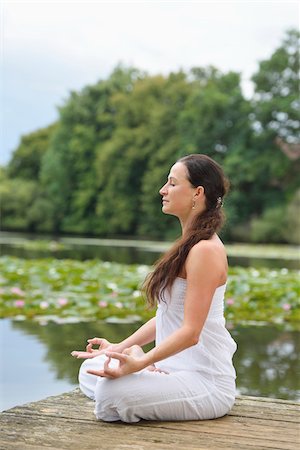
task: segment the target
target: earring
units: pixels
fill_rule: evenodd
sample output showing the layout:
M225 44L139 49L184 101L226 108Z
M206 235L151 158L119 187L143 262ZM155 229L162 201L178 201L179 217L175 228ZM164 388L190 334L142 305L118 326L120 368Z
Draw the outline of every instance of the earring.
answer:
M196 206L195 200L193 200L192 207L193 211L195 208L195 204Z
M216 203L216 208L219 208L223 206L223 201L222 197L218 197Z

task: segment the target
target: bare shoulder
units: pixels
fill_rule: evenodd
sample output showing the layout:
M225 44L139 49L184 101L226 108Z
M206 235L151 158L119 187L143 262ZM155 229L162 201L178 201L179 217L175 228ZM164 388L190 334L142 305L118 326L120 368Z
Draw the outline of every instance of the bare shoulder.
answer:
M194 245L190 251L187 258L185 267L187 275L190 273L198 273L198 275L202 274L203 278L212 274L221 284L226 281L228 267L226 251L222 241L218 237L208 240L203 240Z
M221 240L217 237L209 240L202 240L200 241L192 247L189 253L188 257L192 258L192 259L196 258L205 257L206 258L210 256L213 257L226 257L226 252L225 247Z

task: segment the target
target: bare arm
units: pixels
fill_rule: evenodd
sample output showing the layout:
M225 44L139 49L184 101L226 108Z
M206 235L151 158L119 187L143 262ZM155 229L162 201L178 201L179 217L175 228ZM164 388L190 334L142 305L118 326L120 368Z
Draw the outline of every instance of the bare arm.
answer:
M93 358L102 354L108 351L119 352L123 352L126 348L130 347L135 344L141 346L145 345L154 341L156 332L156 318L154 317L148 321L144 324L135 332L130 336L119 343L111 343L105 339L96 337L88 340L88 344L86 347L86 351L73 351L70 355L79 359L88 359ZM100 347L97 349L93 349L93 344L94 346L98 345Z
M187 284L187 288L184 307L184 319L181 327L173 333L158 346L154 348L144 355L145 364L151 364L166 358L175 354L198 343L200 334L208 314L213 296L216 289L219 285L223 284L226 279L227 266L224 262L224 258L220 258L220 250L212 243L203 241L192 248L186 262Z
M130 347L133 345L138 345L142 347L143 346L154 341L155 340L156 328L156 319L154 316L153 318L149 320L144 324L135 332L131 335L118 344L122 347L122 351L126 348Z
M215 290L219 285L223 284L226 277L227 266L224 259L220 253L220 249L210 242L203 241L194 247L190 252L186 262L187 282L187 287L184 310L184 319L181 327L174 332L157 346L139 358L113 352L106 352L109 359L114 358L119 359L121 365L116 369L110 369L107 362L103 371L93 373L102 376L117 377L141 370L149 365L162 360L190 347L197 343L208 313Z

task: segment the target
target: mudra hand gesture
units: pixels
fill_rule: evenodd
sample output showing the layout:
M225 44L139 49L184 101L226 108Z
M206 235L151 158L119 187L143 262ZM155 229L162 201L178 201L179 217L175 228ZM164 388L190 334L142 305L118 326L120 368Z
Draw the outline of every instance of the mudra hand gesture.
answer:
M78 359L88 359L93 358L102 354L106 352L107 351L111 351L118 352L122 351L119 344L114 344L103 338L99 338L95 337L87 340L88 344L86 347L86 351L75 351L71 352L72 356ZM99 345L98 349L94 349L92 345Z
M107 357L102 370L88 370L87 372L94 375L102 377L111 378L118 378L138 371L146 367L143 363L142 357L138 357L131 349L127 349L122 353L108 351L104 352ZM119 365L116 367L109 367L112 358L119 361Z
M109 378L118 378L143 369L154 372L169 373L158 368L156 368L154 364L149 365L145 367L144 360L145 353L140 346L134 345L122 351L122 346L119 344L112 344L105 339L98 338L88 339L89 343L86 348L86 352L82 351L73 351L71 355L79 359L86 359L93 358L100 355L105 354L107 357L102 370L88 370L87 372L94 375ZM116 367L110 367L111 359L119 360L119 365ZM99 345L99 349L93 349L92 345Z
M104 352L107 357L102 370L88 370L87 372L94 375L109 378L118 378L132 373L137 372L143 369L154 372L167 373L167 372L155 367L154 363L150 365L145 365L145 354L142 348L138 345L134 345L130 347L125 349L122 353L110 351L106 351ZM119 361L119 365L116 367L109 367L112 358Z

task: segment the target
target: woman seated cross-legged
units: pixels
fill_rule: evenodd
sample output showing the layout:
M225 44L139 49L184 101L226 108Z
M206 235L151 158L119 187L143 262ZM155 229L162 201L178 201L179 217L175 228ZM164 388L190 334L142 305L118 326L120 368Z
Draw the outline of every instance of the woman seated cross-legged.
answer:
M86 351L73 351L72 356L85 359L79 371L79 381L82 392L95 401L95 414L97 418L106 421L136 422L142 419L151 420L196 420L211 419L223 416L232 408L235 398L235 371L231 360L237 346L226 328L223 309L228 269L225 248L217 234L223 223L223 213L222 206L228 183L220 166L206 155L195 154L183 157L172 166L166 184L158 191L162 197L162 212L178 217L182 228L182 236L156 264L153 271L146 277L143 288L150 306L157 306L156 315L121 343L111 343L103 338L89 339ZM145 353L142 347L155 340L155 347Z

